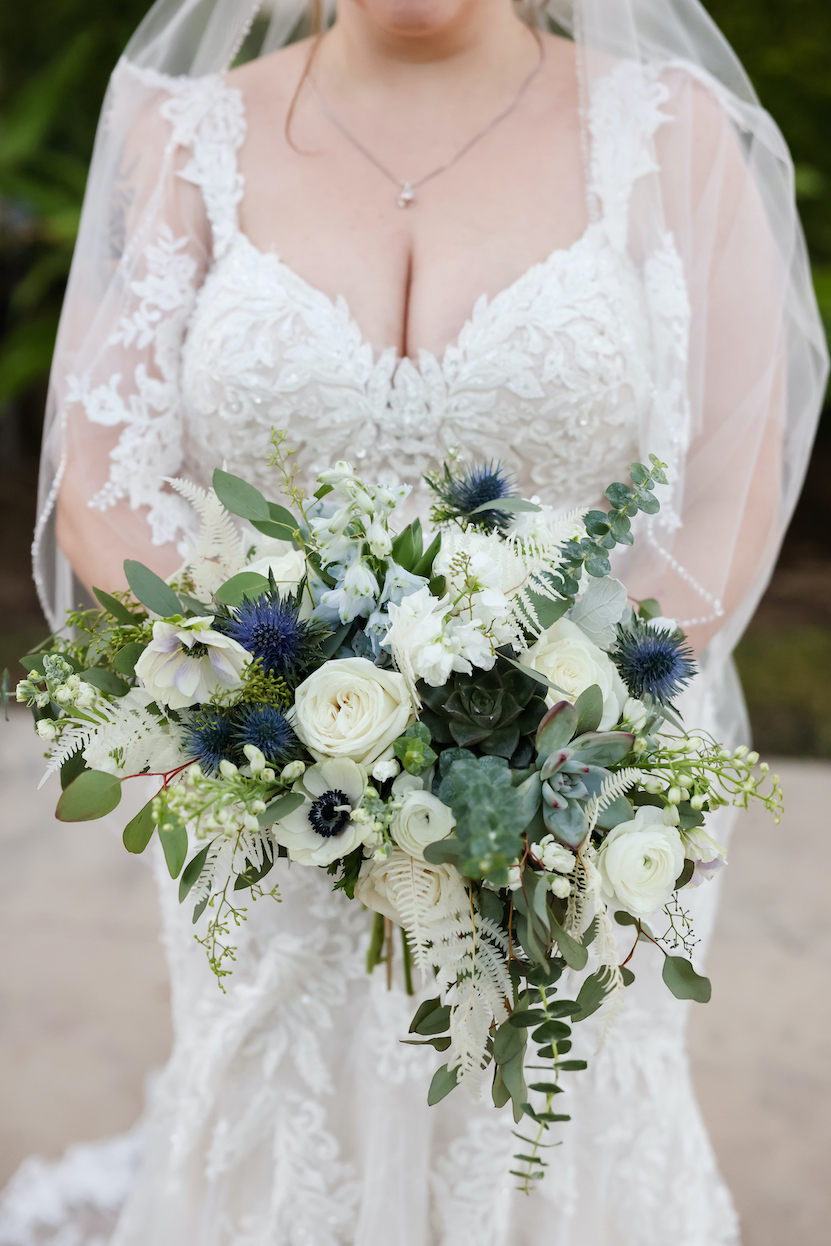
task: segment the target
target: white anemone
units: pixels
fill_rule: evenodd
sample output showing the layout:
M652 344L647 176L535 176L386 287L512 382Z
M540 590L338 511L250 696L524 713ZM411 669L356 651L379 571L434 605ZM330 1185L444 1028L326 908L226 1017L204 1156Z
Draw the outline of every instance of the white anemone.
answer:
M290 859L304 865L326 866L347 855L362 843L367 834L367 825L353 821L352 815L360 807L367 784L366 769L350 759L338 758L317 763L306 770L303 776L293 787L293 791L303 796L303 804L293 812L282 818L273 828L274 839L286 848Z

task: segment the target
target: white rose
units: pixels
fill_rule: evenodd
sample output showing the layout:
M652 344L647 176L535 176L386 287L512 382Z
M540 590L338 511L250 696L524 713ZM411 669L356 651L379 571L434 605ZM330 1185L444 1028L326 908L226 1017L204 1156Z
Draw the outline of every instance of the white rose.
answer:
M605 895L636 918L645 918L659 911L668 901L683 867L685 852L681 836L676 827L667 825L664 820L663 811L653 806L641 806L633 820L620 824L609 833L598 851L597 860Z
M603 712L598 730L607 730L616 723L628 695L627 691L614 664L605 652L587 638L578 625L567 619L561 619L549 628L529 651L519 657L519 661L541 673L562 689L567 699L573 702L590 686L597 684L603 697ZM550 707L561 698L549 689L546 699Z
M237 689L242 686L245 669L252 657L236 640L212 629L213 617L193 617L177 624L158 620L153 623L153 638L136 663L135 672L142 685L157 704L179 709L205 702L216 692Z
M367 835L367 823L357 818L366 787L366 771L348 758L321 762L308 768L292 790L304 797L304 804L273 825L272 832L277 842L286 848L290 859L305 865L326 866L347 855L362 843Z
M282 551L267 554L246 565L245 571L259 574L266 578L272 574L281 597L294 594L306 573L306 560L302 551L292 548L288 548Z
M423 900L423 912L430 912L436 921L468 907L469 901L459 874L453 866L448 864L435 865L415 858L396 847L389 855L379 860L371 858L364 862L355 889L355 898L368 908L389 918L406 929L407 925L400 910L413 895L413 875L418 874L418 891Z
M423 848L428 844L446 838L457 822L450 809L428 791L412 790L405 795L401 808L394 813L390 826L391 834L398 845L411 856L423 860L424 856Z
M380 669L367 659L355 657L328 661L300 685L295 693L294 724L298 736L317 760L329 757L346 757L369 767L414 720L413 705L403 676L395 672Z

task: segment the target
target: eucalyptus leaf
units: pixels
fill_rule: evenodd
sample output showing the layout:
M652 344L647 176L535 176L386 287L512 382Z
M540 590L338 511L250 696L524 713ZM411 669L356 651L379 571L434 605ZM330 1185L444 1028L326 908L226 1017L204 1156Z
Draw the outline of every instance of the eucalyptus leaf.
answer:
M674 956L666 956L664 963L662 975L664 981L676 998L704 1003L710 1002L711 994L711 984L708 978L698 975L689 961L682 957Z
M162 579L143 564L134 560L126 559L124 563L124 572L131 590L136 598L152 612L161 617L181 615L182 607L174 590Z
M130 642L116 652L112 660L112 666L121 676L132 677L135 673L135 665L146 646L139 642Z
M178 822L174 822L170 829L159 828L159 836L171 878L177 878L182 870L186 858L188 846L188 838L186 828Z
M564 930L552 915L550 919L554 937L558 945L561 954L570 968L578 970L582 970L586 965L588 957L588 950Z
M121 798L121 785L119 780L114 776L102 771L86 770L81 773L63 792L58 802L55 815L58 820L69 822L99 819L117 807Z
M239 606L244 598L254 599L269 591L270 585L267 578L255 572L243 571L232 577L217 589L214 595L219 603L232 607Z
M146 849L155 828L155 821L152 809L152 798L127 825L124 830L122 838L125 848L131 853L140 854Z
M603 970L599 970L587 977L582 984L576 1000L579 1010L574 1015L574 1022L583 1021L599 1009L605 1000L607 993L607 987L603 981L608 975Z
M136 615L114 597L100 589L93 587L93 592L104 610L111 615L119 622L128 626L136 624Z
M267 827L298 809L305 802L302 793L289 792L278 797L267 805L266 809L257 816L260 826Z
M471 515L497 510L507 513L532 512L538 512L542 511L542 506L521 498L500 498L492 501L484 502L471 511Z
M436 997L423 1001L419 1007L409 1027L409 1033L417 1033L419 1024L432 1012L441 1007L441 1003L440 998Z
M62 790L64 790L83 772L87 769L82 749L79 749L68 757L63 763L60 768L60 781Z
M445 1063L434 1075L428 1093L428 1105L433 1106L442 1100L455 1088L457 1081L458 1069L450 1070Z
M119 697L126 695L130 687L122 678L102 667L91 667L81 672L81 678L100 691L110 696Z
M250 521L268 521L271 517L267 501L256 488L244 480L232 474L216 469L213 474L213 488L219 500L225 508L233 514Z

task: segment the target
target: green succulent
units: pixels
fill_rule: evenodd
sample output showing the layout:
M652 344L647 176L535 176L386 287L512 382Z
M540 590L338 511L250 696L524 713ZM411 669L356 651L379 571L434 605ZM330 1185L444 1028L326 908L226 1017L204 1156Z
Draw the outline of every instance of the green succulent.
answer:
M505 758L514 767L528 766L535 756L534 736L546 712L545 689L538 681L518 670L501 651L493 668L487 672L477 670L471 674L455 673L443 687L433 688L421 682L417 688L424 704L421 719L429 729L434 744L473 748L486 755Z

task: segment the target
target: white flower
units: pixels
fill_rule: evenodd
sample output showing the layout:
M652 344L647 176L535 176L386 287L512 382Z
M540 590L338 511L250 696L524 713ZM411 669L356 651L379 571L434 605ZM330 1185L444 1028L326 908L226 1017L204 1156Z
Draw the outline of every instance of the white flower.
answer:
M367 541L372 555L378 558L384 558L390 553L392 546L392 538L387 526L383 521L375 519L369 526L366 533Z
M585 636L577 624L562 618L548 629L532 648L520 656L519 661L543 674L560 688L568 699L573 702L591 685L599 685L603 698L603 712L598 730L607 730L617 722L628 694L615 666L607 654ZM555 704L561 696L549 688L546 699L549 706Z
M294 725L299 737L317 760L329 757L348 757L369 767L414 720L412 701L403 676L395 672L380 669L366 658L355 658L330 660L310 675L295 691Z
M507 889L511 891L519 890L522 885L521 870L520 865L512 865L508 871L508 880Z
M696 864L689 886L695 887L713 878L717 872L727 864L726 849L719 844L701 827L696 827L681 832L686 857Z
M345 572L335 588L321 593L320 602L322 606L337 610L341 623L351 622L358 617L366 617L375 610L380 589L376 579L371 570L360 560L356 560Z
M635 698L628 697L624 704L622 716L625 723L633 732L640 732L646 724L647 718L647 710L643 702Z
M400 809L395 812L390 824L390 831L398 846L417 859L424 860L424 848L427 844L446 838L456 824L456 820L449 808L428 791L411 790L405 795Z
M547 878L548 889L558 898L563 899L567 898L571 892L571 884L568 879L561 875L554 875Z
M557 871L563 873L570 873L574 871L576 861L575 854L557 842L551 835L547 835L537 844L531 845L531 851L541 862L546 872Z
M400 769L400 764L394 756L387 756L385 755L377 760L372 767L372 777L377 783L382 783L390 779L394 779L399 773Z
M381 645L391 652L398 668L405 680L412 696L415 697L415 686L419 678L424 678L433 686L441 686L449 676L451 666L443 678L435 682L434 659L425 660L425 651L441 643L447 599L437 600L430 592L429 587L425 586L419 590L404 597L400 604L390 604L388 609L391 622Z
M245 571L260 574L267 579L271 573L276 584L279 595L283 597L295 594L301 581L306 574L306 562L304 552L290 547L285 543L281 543L285 548L273 553L263 554L254 561L246 565Z
M641 806L633 820L620 824L609 833L598 851L597 862L605 895L636 918L645 918L659 911L668 901L683 867L685 852L680 833L675 827L666 825L662 810L652 806Z
M425 884L420 888L423 911L434 911L438 914L458 911L468 906L469 901L457 870L450 864L436 865L414 858L398 847L381 859L371 858L364 862L355 889L355 898L371 910L380 913L402 926L406 924L397 906L395 885L396 877L417 870L420 883Z
M188 619L178 624L158 620L153 623L153 638L136 663L135 672L141 683L157 704L179 709L207 701L215 692L238 689L242 686L244 672L252 656L236 641L212 629L213 618L209 616Z
M367 825L362 821L353 819L353 814L359 809L366 787L366 770L347 757L320 762L308 768L292 789L304 797L303 805L277 822L272 829L275 840L287 849L290 859L304 865L326 866L347 855L362 843L367 835Z
M677 620L662 616L656 616L648 620L647 626L656 630L675 632L679 630L679 626Z
M56 724L53 720L44 718L37 721L36 726L37 733L42 740L49 742L54 741L58 733L58 729Z

